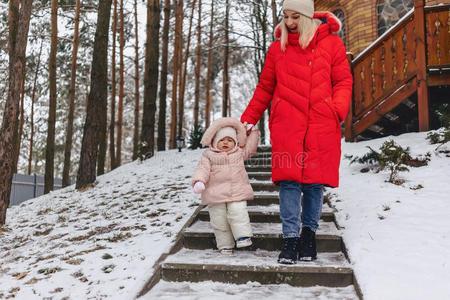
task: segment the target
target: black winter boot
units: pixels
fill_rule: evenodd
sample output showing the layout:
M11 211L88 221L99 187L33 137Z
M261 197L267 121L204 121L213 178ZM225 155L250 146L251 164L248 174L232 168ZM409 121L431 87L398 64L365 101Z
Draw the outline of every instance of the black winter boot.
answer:
M297 260L298 250L298 239L297 237L294 237L290 238L283 238L281 254L280 252L278 259L278 263L285 264L295 264Z
M301 233L298 245L298 259L301 261L311 261L317 259L317 252L316 245L315 232L311 230L311 229L307 227L303 227Z

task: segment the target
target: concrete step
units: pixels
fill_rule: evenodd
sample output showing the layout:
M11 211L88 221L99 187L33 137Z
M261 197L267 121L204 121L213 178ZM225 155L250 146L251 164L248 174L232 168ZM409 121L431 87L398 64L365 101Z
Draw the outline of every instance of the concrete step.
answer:
M265 206L275 204L279 204L279 192L274 190L275 191L259 191L254 193L254 199L252 200L247 202L249 207L250 206ZM327 199L326 195L323 200L325 204L327 200Z
M278 252L262 250L252 251L237 251L231 256L220 255L216 250L202 250L182 249L177 253L168 257L162 265L161 272L162 279L168 281L189 281L193 282L208 281L216 281L239 284L255 281L264 284L288 284L292 286L304 286L309 287L317 285L331 287L345 287L353 284L353 273L343 253L321 253L315 262L300 262L295 265L281 265L277 263Z
M234 284L210 281L206 282L170 282L162 280L148 293L138 300L171 300L175 299L186 300L209 300L214 299L237 300L248 300L261 299L272 300L276 299L291 300L295 299L298 300L324 299L331 300L357 300L358 298L353 286L335 288L319 286L311 287L295 287L285 284L274 285L272 284L262 285L256 282L249 282L245 284Z
M264 191L271 192L275 192L279 191L279 186L275 185L272 181L263 181L251 180L250 182L254 192L260 192Z
M253 245L246 250L251 250L262 249L272 251L279 251L281 248L282 239L281 232L282 232L281 223L251 223L254 235L252 239ZM212 249L216 248L213 230L209 222L205 221L197 221L191 226L187 228L183 231L183 244L185 248L192 249ZM334 223L321 221L316 236L318 252L339 252L343 251L343 244L342 239Z
M272 204L268 206L251 205L247 207L249 214L251 223L280 223L281 221L280 217L279 204ZM335 220L334 213L333 209L328 206L329 205L324 205L322 210L321 219L326 222L332 222ZM210 220L207 206L204 209L199 212L198 216L198 220L203 221L208 221Z
M272 149L271 145L259 145L257 149L258 152L271 152L272 150Z
M257 152L256 154L252 155L252 158L271 158L272 154L272 152Z
M255 180L270 181L271 179L271 172L247 172L249 177L249 179Z
M279 193L277 192L267 192L263 193L259 192L255 192L254 195L254 199L250 201L247 202L248 206L252 206L256 205L259 206L263 206L275 204L279 204Z
M249 172L270 172L272 171L272 167L270 165L266 166L259 166L245 165L246 171Z
M271 157L253 157L245 161L246 166L247 165L254 166L264 166L271 165L272 159L271 161Z

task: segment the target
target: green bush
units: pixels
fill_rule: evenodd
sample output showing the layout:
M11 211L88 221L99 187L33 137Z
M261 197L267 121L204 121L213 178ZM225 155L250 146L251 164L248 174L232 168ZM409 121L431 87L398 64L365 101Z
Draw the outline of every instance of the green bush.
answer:
M442 128L436 131L428 133L427 138L430 142L430 144L439 144L438 148L444 144L450 141L450 127L448 128Z
M450 104L446 103L439 106L435 111L435 113L438 117L442 127L438 130L433 132L428 133L427 138L431 144L439 144L436 150L444 144L450 141Z
M368 164L378 172L386 169L389 170L390 174L388 182L396 184L403 184L402 180L398 179L399 172L409 171L408 167L418 167L426 165L430 159L431 155L429 152L425 156L413 158L410 154L410 147L404 148L397 144L392 140L388 140L380 147L379 151L377 151L368 146L369 152L360 157L346 156L346 158L351 160L350 164L356 163L363 164Z
M150 149L149 148L147 143L142 141L138 143L138 151L137 156L139 160L141 162L149 158L153 157L154 154L152 150Z
M193 126L195 127L191 130L188 141L189 145L189 147L187 148L194 150L202 147L201 142L204 132L204 130L202 126L198 125L199 126Z

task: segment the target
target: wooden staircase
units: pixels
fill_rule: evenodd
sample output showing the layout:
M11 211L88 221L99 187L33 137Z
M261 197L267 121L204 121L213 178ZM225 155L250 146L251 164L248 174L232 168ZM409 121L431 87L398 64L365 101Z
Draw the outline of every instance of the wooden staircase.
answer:
M372 138L411 131L425 131L430 129L429 97L431 88L439 86L444 87L449 95L450 88L450 4L424 7L424 0L415 0L415 7L396 24L381 36L355 58L349 53L354 79L353 99L349 114L345 122L345 136L347 141Z
M261 297L270 300L282 296L286 299L309 299L313 298L340 299L363 299L347 256L344 243L335 221L334 210L325 202L317 234L318 258L315 262L300 262L295 265L283 265L276 263L281 244L281 224L279 210L277 188L271 184L270 163L271 147L263 146L258 148L258 155L246 163L256 198L248 203L248 209L254 234L252 247L244 250L236 250L232 256L221 255L215 248L215 241L213 231L209 224L209 215L206 207L199 207L180 234L176 244L171 251L170 255L162 257L158 264L154 275L141 292L142 299L175 299L182 296L198 299L209 299L217 297L217 292L228 296L238 289L240 298L244 299L247 291L252 298ZM205 285L216 292L208 294L200 292ZM197 282L203 282L202 286Z

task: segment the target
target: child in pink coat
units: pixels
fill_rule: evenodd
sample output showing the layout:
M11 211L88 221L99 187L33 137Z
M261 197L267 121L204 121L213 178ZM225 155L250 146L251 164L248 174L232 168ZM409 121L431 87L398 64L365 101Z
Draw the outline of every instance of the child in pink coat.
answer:
M212 123L204 134L201 142L203 146L210 146L204 152L192 179L194 193L201 194L202 204L208 206L211 226L213 227L218 250L225 254L231 254L235 245L239 248L247 247L251 245L252 230L247 209L247 200L253 200L253 190L250 184L244 163L250 156L256 153L260 134L254 126L247 138L246 127L236 118L221 118Z

